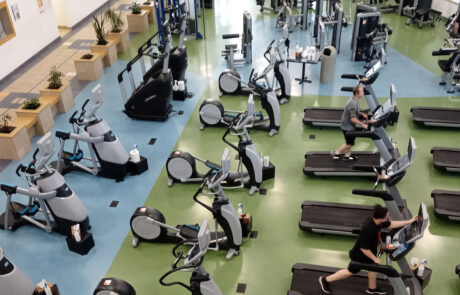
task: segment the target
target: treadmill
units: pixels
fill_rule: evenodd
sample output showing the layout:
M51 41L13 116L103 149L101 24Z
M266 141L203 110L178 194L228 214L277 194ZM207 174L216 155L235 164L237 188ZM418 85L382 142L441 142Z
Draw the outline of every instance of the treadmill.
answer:
M304 201L301 206L302 212L299 228L302 230L315 232L342 235L358 235L361 229L361 225L367 217L372 216L374 206L311 201ZM408 150L407 154L392 162L385 167L381 167L381 171L374 170L377 175L377 181L374 186L374 190L380 181L388 191L366 190L353 190L352 194L379 198L383 199L389 211L391 220L406 220L412 217L410 212L407 208L406 202L402 198L395 185L402 179L405 174L407 169L413 164L416 152L416 147L414 139L412 137L409 142ZM386 175L388 178L382 178L378 175Z
M392 237L391 243L395 250L386 250L386 265L360 263L356 262L351 262L364 271L373 271L378 273L377 282L378 286L388 292L389 295L423 295L422 287L412 271L405 257L415 245L416 241L422 238L425 230L428 226L429 218L425 205L422 203L419 210L419 220L397 231ZM290 289L287 295L302 295L323 294L318 280L321 275L329 275L339 270L339 268L328 267L324 266L300 263L296 263L292 268L293 275ZM362 271L357 274L347 279L331 283L331 288L334 295L347 295L364 294L364 291L368 284L368 278L366 273ZM401 275L392 265L393 260L397 262L401 271Z
M305 164L303 171L306 175L323 176L368 176L370 177L374 175L374 171L364 171L353 168L356 166L381 166L393 159L399 158L399 152L394 147L392 142L388 137L383 127L389 118L391 110L393 110L396 104L396 91L394 85L391 85L390 92L390 98L382 105L378 106L374 114L374 118L377 122L371 127L370 131L360 131L352 132L358 137L362 137L371 138L377 147L379 153L364 151L351 153L358 158L352 161L338 160L334 160L329 152L307 152L305 156Z
M311 126L332 127L336 127L340 128L341 119L344 108L322 107L308 107L304 109L304 114L303 123ZM365 98L371 112L375 111L379 104L376 96L372 88L372 84L375 82L379 75L379 72L383 65L380 59L375 65L368 70L362 75L351 74L342 75L342 78L347 79L354 79L360 81L363 77L368 79L364 82L360 82L364 87ZM341 87L342 91L352 92L353 87Z
M433 155L433 163L435 168L441 170L449 172L460 172L460 149L452 148L434 147L430 150Z
M433 190L431 194L434 202L434 212L436 217L443 219L454 221L460 221L460 191L437 190Z
M414 123L422 126L433 127L441 127L460 128L460 108L450 108L428 107L412 107L411 111L413 115L413 119Z

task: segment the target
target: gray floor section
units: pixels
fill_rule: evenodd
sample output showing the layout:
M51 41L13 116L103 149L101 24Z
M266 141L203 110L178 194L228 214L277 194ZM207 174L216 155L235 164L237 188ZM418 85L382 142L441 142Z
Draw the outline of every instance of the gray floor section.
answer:
M67 47L70 49L85 50L89 50L91 45L95 42L95 40L87 39L76 39L72 44Z
M84 89L90 82L91 81L82 81L77 78L77 76L75 76L69 81L71 86L72 92L75 98L80 92L80 91Z
M0 159L0 174L9 164L10 162L11 164L11 160L8 160Z
M39 98L40 95L35 93L24 93L12 92L0 101L0 108L5 108L14 109L20 106L22 104L20 103L14 103L13 101L17 98L25 98L27 101L35 98Z

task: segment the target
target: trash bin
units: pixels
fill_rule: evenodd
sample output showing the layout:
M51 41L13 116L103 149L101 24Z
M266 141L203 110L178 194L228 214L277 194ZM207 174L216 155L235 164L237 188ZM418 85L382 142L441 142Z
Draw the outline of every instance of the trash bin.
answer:
M321 65L320 82L323 83L329 83L333 82L336 60L337 53L336 49L332 46L326 46L323 50L321 58Z

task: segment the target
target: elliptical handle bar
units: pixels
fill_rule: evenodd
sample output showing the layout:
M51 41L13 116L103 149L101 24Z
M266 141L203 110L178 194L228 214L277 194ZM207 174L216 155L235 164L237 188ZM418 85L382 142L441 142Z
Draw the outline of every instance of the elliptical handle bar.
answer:
M364 78L364 75L352 74L345 74L341 75L341 78L344 79L359 79Z
M271 50L273 43L274 45L275 40L276 39L272 40L270 44L268 45L266 50L263 55L265 59L269 62L270 62L270 59L266 57L268 56L266 56L270 51Z
M232 121L230 125L228 127L222 138L223 141L230 146L235 150L238 150L238 147L233 144L226 139L227 136L231 131L236 122L239 121L242 114L243 113L238 113Z
M22 164L19 164L15 171L17 176L21 177L21 174L18 172L22 171L20 172L25 172L27 168L27 166L25 166L25 165L21 163Z
M72 124L76 123L77 121L77 119L75 119L76 114L77 116L78 111L75 111L69 119L69 123Z
M159 280L160 284L164 286L168 286L179 285L190 291L192 291L192 290L191 286L189 286L179 281L169 282L171 283L164 282L164 279L170 275L176 272L181 271L187 269L192 269L196 267L192 265L189 266L183 266L170 270L163 275Z
M85 109L87 104L89 103L90 99L87 99L84 103L81 108L82 112L82 113L86 111Z

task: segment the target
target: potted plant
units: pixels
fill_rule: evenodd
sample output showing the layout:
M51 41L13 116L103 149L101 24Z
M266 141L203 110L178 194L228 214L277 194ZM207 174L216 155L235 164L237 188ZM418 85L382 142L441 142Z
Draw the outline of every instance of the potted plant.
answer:
M143 32L147 30L148 28L148 14L149 13L144 10L142 10L140 5L136 2L134 2L130 7L131 13L127 15L127 20L128 24L129 32Z
M35 134L39 134L43 135L47 133L54 125L54 121L52 111L49 102L40 100L35 98L28 101L16 110L16 113L19 119L23 117L29 118L32 117L36 119L36 123L34 125L35 130Z
M104 73L103 64L102 60L100 56L95 54L88 53L74 60L75 67L78 79L85 81L93 81L97 80L102 77Z
M118 58L117 56L116 45L113 41L109 41L106 39L105 24L105 19L102 12L100 18L93 16L93 20L92 24L96 35L97 41L91 46L91 50L92 54L100 56L103 60L105 65L109 66L116 62Z
M140 5L141 10L145 10L148 15L148 22L150 23L154 23L155 18L155 14L154 7L152 1L148 0L145 1L141 4L143 5Z
M119 54L120 53L124 52L128 49L129 35L128 29L124 28L125 24L123 20L121 15L121 11L117 14L112 6L110 6L104 14L106 18L110 21L111 26L111 30L107 34L107 38L110 39L118 40L117 50Z
M74 97L69 82L61 80L64 74L58 70L56 66L53 66L51 69L47 80L48 84L47 88L40 90L41 100L47 100L51 106L53 115L54 115L58 112L63 113L67 112L74 104Z
M9 121L10 123L12 119L12 116L7 112L1 116L0 119L0 133L8 133L12 132L15 128L15 127L9 125Z
M12 120L12 116L7 112L0 117L0 159L19 160L26 154L31 150L31 145L29 136L25 125L21 125L11 126L10 123Z

